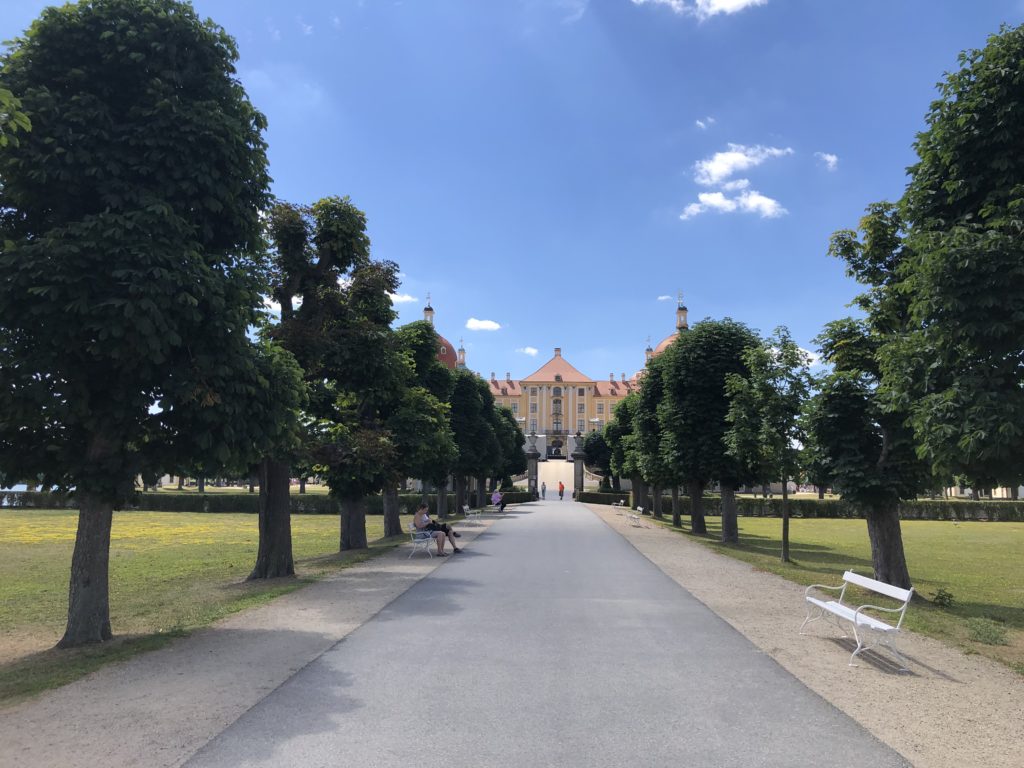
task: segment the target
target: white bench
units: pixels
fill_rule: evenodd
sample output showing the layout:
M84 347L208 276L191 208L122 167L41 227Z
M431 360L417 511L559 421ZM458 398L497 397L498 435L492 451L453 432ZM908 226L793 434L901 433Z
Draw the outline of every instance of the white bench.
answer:
M634 527L642 527L642 523L641 518L644 512L644 508L639 506L638 506L635 513L629 513L628 516L629 523Z
M414 553L420 550L425 551L431 559L434 555L432 547L436 546L435 536L439 532L431 530L421 530L416 528L414 523L409 523L409 529L412 546L409 556L410 559Z
M474 510L469 507L469 505L463 505L463 513L465 518L467 519L471 516L479 516L483 511L482 507Z
M850 658L849 666L857 666L853 661L862 652L884 644L899 660L902 666L900 671L907 671L906 660L891 641L899 632L908 605L914 592L913 588L904 589L848 571L843 575L843 584L839 586L811 585L805 591L807 615L800 629L800 634L804 634L803 629L809 623L823 618L832 620L842 631L848 625L852 627L857 646ZM902 604L897 607L887 608L870 604L855 606L844 601L847 588L850 584L888 597ZM822 590L839 591L838 600L824 600L812 595L812 590ZM890 624L865 611L899 614L895 624ZM874 639L871 644L866 643L865 638Z

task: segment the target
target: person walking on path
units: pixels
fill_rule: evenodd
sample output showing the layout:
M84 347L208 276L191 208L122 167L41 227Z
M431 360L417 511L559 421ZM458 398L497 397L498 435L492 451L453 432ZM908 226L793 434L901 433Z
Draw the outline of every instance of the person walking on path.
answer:
M559 480L558 489L559 500L563 500L564 494L564 484L561 480L560 482Z
M543 500L546 496L546 482L542 482L541 487L541 496Z
M458 553L462 551L457 545L453 537L460 537L461 535L446 524L437 523L429 518L429 508L427 503L421 503L418 507L414 516L414 524L417 529L440 532L442 536L435 536L437 543L437 555L443 557L448 555L444 551L446 539L452 543L453 552Z

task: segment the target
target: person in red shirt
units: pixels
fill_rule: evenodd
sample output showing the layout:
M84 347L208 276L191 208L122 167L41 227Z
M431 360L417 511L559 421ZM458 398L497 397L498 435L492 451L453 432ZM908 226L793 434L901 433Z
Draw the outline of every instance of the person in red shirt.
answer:
M564 483L560 481L558 485L558 490L559 500L562 500L564 495Z

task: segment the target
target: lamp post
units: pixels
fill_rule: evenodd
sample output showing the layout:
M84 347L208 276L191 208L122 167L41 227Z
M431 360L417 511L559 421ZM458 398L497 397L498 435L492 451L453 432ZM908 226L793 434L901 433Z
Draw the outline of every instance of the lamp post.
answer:
M536 447L536 443L537 435L533 429L527 437L528 448L526 452L526 456L528 465L528 490L532 499L538 498L538 466L539 452Z
M590 419L589 421L591 425L591 431L596 433L597 429L597 425L601 420L595 417Z
M583 492L584 474L584 455L582 438L580 432L577 432L575 436L575 444L571 456L574 463L574 498L579 501Z

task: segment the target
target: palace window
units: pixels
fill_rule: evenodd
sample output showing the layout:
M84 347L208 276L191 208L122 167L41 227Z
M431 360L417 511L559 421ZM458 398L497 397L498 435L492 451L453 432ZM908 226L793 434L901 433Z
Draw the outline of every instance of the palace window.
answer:
M554 432L560 432L562 429L562 422L560 418L561 417L557 417L552 420L552 427Z
M585 431L585 420L583 419L579 419L577 423L577 431L581 433Z
M518 415L518 407L519 403L517 402L512 402L511 405L511 410L514 415Z
M585 403L581 402L577 403L577 413L580 414L584 414L585 412Z
M552 396L555 397L561 397L562 393L561 387L557 387L557 386L553 388L552 392Z
M578 396L583 397L585 397L586 392L586 388L581 387L579 388L578 389Z
M530 405L530 414L534 414L538 412L537 403L535 402L531 402Z
M597 404L597 413L600 414L604 414L604 404L605 403L601 402Z
M552 404L552 412L556 414L561 414L562 410L562 405L561 400L554 400Z
M530 388L530 394L531 396L535 396L538 394L538 390L535 386Z
M530 420L530 430L535 433L537 429L537 419L534 418Z

